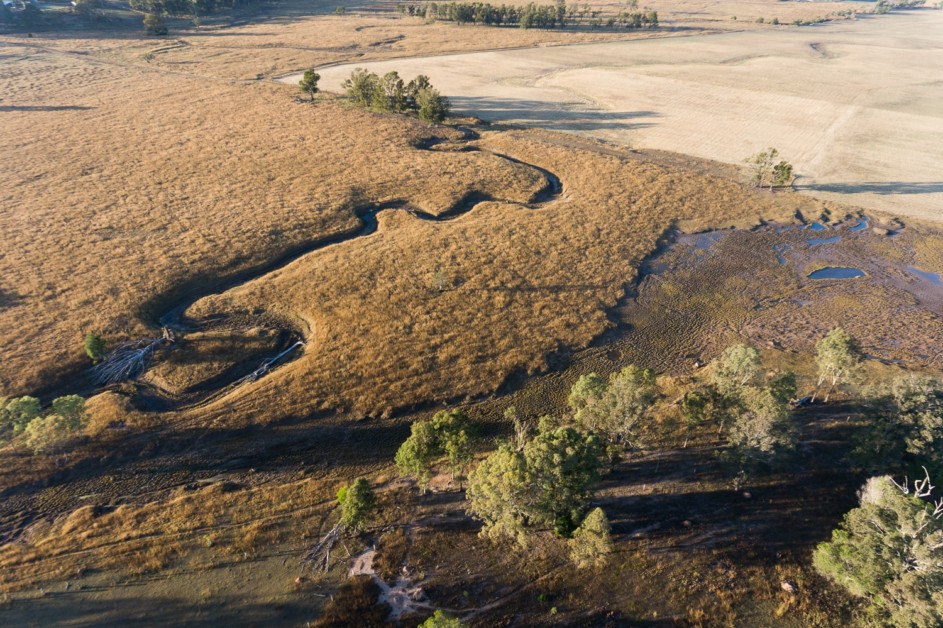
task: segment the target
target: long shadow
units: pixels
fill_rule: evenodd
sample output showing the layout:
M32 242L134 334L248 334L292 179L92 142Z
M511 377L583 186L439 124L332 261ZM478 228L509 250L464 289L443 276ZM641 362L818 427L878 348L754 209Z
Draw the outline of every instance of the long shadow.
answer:
M41 598L17 599L0 612L0 624L9 626L54 625L65 623L75 626L188 626L212 628L223 625L303 625L318 614L319 598L298 596L292 601L280 600L278 604L250 602L244 597L219 597L201 598L197 592L190 592L190 597L146 596L148 582L144 580L140 584L130 585L131 590L114 594L109 598L102 599L98 588L48 591Z
M907 195L943 193L943 182L867 182L858 184L819 184L797 185L796 190L803 190L841 193L845 194L870 193L882 195Z
M611 520L613 534L644 541L652 551L683 552L695 548L737 552L741 559L762 561L778 554L804 552L826 538L843 515L856 505L856 493L865 476L844 463L856 425L852 423L837 423L835 419L846 417L854 408L837 406L802 409L795 417L803 434L801 450L782 464L775 475L754 474L739 491L732 487L732 471L716 460L710 447L671 451L622 464L601 483L603 490L625 485L663 484L666 492L608 497L599 501ZM709 488L686 490L686 483L709 481Z
M15 539L26 525L39 518L51 518L90 503L83 496L95 494L95 504L108 507L134 502L144 496L179 487L195 489L209 482L225 479L236 483L249 482L256 473L296 474L329 467L342 477L363 465L386 463L392 459L397 447L409 435L409 425L404 421L373 421L340 425L324 423L322 416L292 417L274 425L216 430L203 428L169 430L159 427L125 437L116 448L114 439L82 448L83 457L69 462L52 475L35 481L13 482L0 493L0 544ZM53 506L46 504L49 490L59 495Z
M45 112L64 111L78 111L95 109L94 107L73 105L61 106L44 106L12 105L0 105L0 112L25 111L41 111Z
M22 296L14 292L1 288L0 289L0 310L6 309L18 305L22 300Z
M512 120L516 123L524 123L550 129L566 131L588 131L600 129L632 129L653 126L654 122L634 122L630 120L657 118L660 114L650 111L614 112L606 111L570 109L562 102L490 97L468 97L456 96L451 99L454 110L468 112L480 117L493 121Z

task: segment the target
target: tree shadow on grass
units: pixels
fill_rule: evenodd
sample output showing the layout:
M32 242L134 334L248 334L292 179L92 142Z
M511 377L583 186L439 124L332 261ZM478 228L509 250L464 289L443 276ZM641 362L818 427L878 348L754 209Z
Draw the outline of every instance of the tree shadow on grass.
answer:
M47 592L41 597L14 600L0 614L0 623L11 626L70 624L80 626L126 626L183 625L208 628L225 625L301 625L318 615L318 603L280 600L278 604L249 602L246 598L229 596L222 598L215 596L203 600L199 591L190 592L191 598L146 596L147 580L138 585L124 585L136 590L135 594L118 592L109 599L96 589Z
M653 126L655 122L635 121L633 120L654 118L659 116L658 112L648 111L618 112L575 109L578 103L569 104L552 101L483 97L452 97L451 101L454 109L461 112L467 112L491 121L511 121L515 123L536 126L547 129L565 131L624 130Z
M749 553L742 559L761 561L786 553L803 553L827 538L844 513L855 506L864 475L846 463L856 424L842 420L853 408L836 405L801 410L796 417L803 433L801 448L773 474L753 474L738 491L733 488L733 471L715 459L714 452L721 448L707 446L669 451L620 464L612 474L604 478L601 487L610 494L598 501L611 520L613 534L642 542L655 552L684 552L701 549ZM647 484L649 489L643 494L618 495L618 486Z
M53 112L58 111L81 111L94 109L96 108L88 106L70 105L57 106L47 105L40 106L18 105L0 105L0 112L27 111Z
M846 194L870 193L881 195L910 195L943 193L943 182L862 182L864 183L834 184L819 184L797 185L796 190L827 192Z

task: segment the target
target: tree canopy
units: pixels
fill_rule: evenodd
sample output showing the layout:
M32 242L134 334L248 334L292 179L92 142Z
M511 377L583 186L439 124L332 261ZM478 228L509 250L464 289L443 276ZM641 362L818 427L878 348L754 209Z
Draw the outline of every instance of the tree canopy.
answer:
M603 447L598 438L592 433L586 434L566 426L557 426L552 421L544 420L537 435L526 443L520 452L505 442L470 474L468 493L471 512L484 521L483 534L493 539L507 537L525 543L525 528L551 529L561 536L569 536L582 520L583 512L591 494L591 486L598 478Z
M340 524L355 532L362 529L365 522L374 514L377 502L375 493L367 480L359 478L351 485L338 492L338 500L341 510Z
M823 338L816 343L816 361L818 368L819 376L813 401L824 383L829 385L825 398L826 404L832 392L840 385L848 379L860 363L862 356L860 346L855 338L841 328L834 328Z
M847 513L841 526L833 532L831 541L820 544L813 554L813 564L818 571L842 586L854 595L868 598L883 622L894 626L927 628L943 625L943 503L930 504L921 498L929 497L929 479L915 483L913 489L896 485L889 476L868 479L860 494L860 506Z
M298 83L301 90L309 95L312 102L314 101L315 95L319 92L318 83L321 77L317 72L312 69L310 69L304 72L302 80Z

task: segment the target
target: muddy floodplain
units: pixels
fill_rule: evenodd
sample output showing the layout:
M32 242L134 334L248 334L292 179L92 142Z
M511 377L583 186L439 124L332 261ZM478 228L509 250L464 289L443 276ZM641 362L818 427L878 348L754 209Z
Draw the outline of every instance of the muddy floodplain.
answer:
M800 352L811 352L815 341L833 327L842 326L863 342L863 350L873 358L914 367L943 367L943 290L933 251L939 250L939 236L926 228L898 223L882 224L866 217L846 220L840 223L768 224L749 230L724 230L691 235L675 234L670 244L650 259L635 294L620 307L617 316L629 329L617 343L620 361L640 363L665 371L685 372L708 359L741 337L760 347Z

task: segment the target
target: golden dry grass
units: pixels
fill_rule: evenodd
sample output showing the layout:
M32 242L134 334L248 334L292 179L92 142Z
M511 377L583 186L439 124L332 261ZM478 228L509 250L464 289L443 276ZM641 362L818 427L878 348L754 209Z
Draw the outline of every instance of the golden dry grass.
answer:
M398 209L380 213L380 232L308 255L284 268L228 292L198 301L186 314L195 319L262 311L305 322L310 339L303 356L271 377L244 388L225 401L265 408L266 420L276 420L283 414L336 408L374 414L427 401L491 393L512 371L544 371L548 354L567 347L582 347L607 328L606 310L614 306L642 260L673 221L690 221L718 225L787 215L794 205L747 191L734 182L687 173L598 152L554 145L552 135L527 132L488 133L479 144L481 148L531 162L560 176L565 190L561 199L533 209L509 203L482 203L468 214L444 223L423 222ZM437 268L445 269L455 285L442 293L429 287Z

